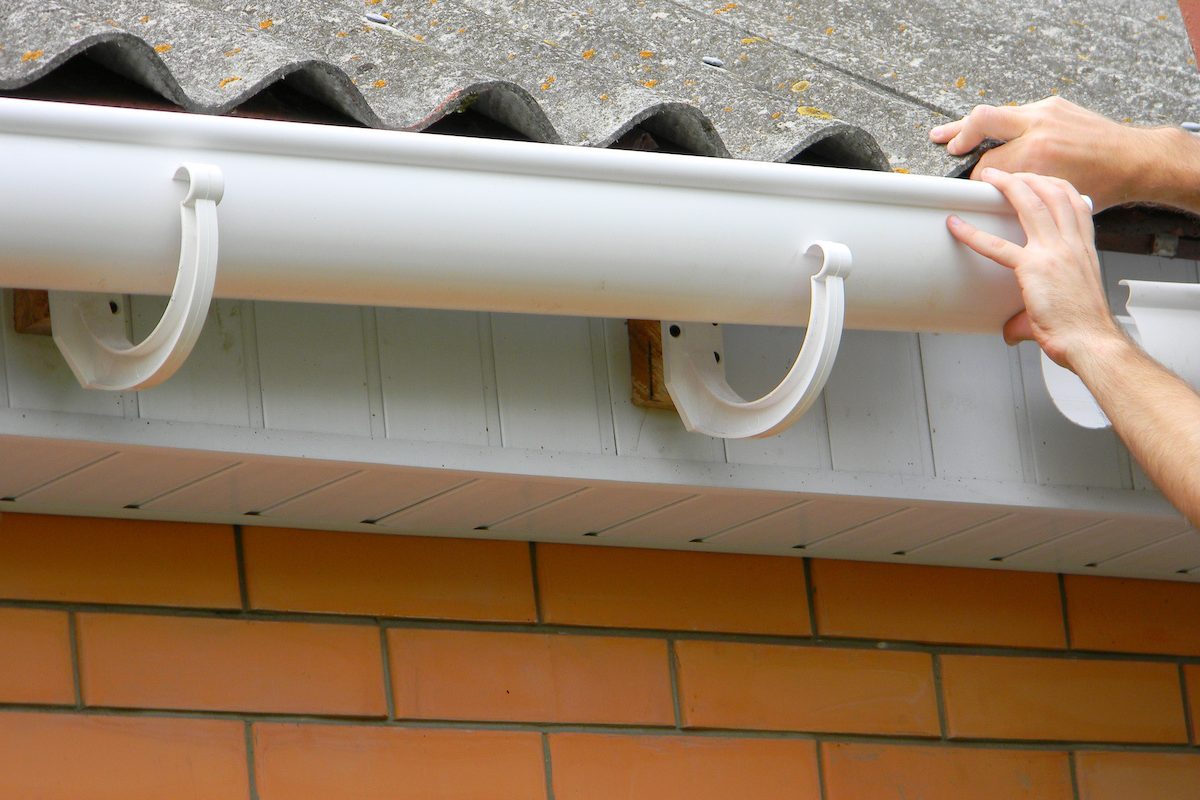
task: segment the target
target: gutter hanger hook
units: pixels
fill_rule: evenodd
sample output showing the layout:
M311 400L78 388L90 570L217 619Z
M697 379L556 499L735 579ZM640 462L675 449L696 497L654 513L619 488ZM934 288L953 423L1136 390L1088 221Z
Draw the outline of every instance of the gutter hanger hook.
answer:
M746 401L728 384L720 355L722 351L722 334L717 324L662 322L664 370L667 387L687 430L725 438L767 437L781 432L810 408L820 395L832 369L842 334L845 308L844 281L850 272L852 260L850 251L844 244L826 241L814 241L805 248L805 254L819 253L822 257L821 269L811 277L811 308L805 339L795 362L777 387L757 400Z
M211 303L216 275L218 252L217 205L223 197L224 182L221 170L213 165L186 163L178 168L173 179L190 183L180 206L182 233L178 273L167 308L154 330L141 343L132 344L125 332L123 321L112 313L105 296L78 292L49 292L54 341L83 388L121 391L147 389L166 380L182 365L198 339Z

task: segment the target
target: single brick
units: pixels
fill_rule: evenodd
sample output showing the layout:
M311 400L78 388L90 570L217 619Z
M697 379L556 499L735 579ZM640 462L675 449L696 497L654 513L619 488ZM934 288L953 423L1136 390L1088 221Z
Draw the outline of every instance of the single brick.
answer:
M538 578L543 616L545 622L561 624L809 636L811 632L802 560L795 558L546 544L537 545Z
M246 800L249 794L243 723L237 721L0 712L0 797L46 800L147 800Z
M827 800L962 800L1070 800L1072 793L1068 757L1065 752L983 749L935 746L902 746L869 744L825 743L821 748Z
M940 734L930 656L922 653L693 641L680 641L675 643L683 725L692 728L724 728L934 736Z
M967 738L1173 743L1186 741L1182 699L1176 665L1119 661L966 656L942 656L942 683L950 737Z
M394 629L387 631L396 717L403 718L615 724L674 725L674 716L666 642L652 639L551 634Z
M1065 581L1068 611L1073 647L1077 649L1166 654L1200 655L1200 627L1195 623L1200 617L1200 585L1162 581L1067 575Z
M731 798L753 798L757 800L816 800L820 798L814 742L801 740L741 739L688 736L640 736L564 733L549 735L554 793L559 800L603 800L653 798L660 800L727 800Z
M1057 648L1066 646L1058 581L1054 574L842 561L818 559L811 564L818 633L829 636L1019 647Z
M334 725L266 724L253 725L255 768L259 800L292 800L296 798L354 798L358 800L534 800L546 797L543 749L540 734L530 732L412 729Z
M29 515L0 514L0 597L22 599L223 608L237 608L240 603L233 532L231 526Z
M81 683L85 703L92 706L287 713L331 714L380 717L386 714L379 634L376 627L343 625L108 614L80 614L78 620Z
M37 610L0 609L0 702L15 703L75 704L68 619L66 613Z
M1133 753L1129 752L1085 752L1076 753L1076 766L1080 800L1196 800L1200 800L1200 754Z
M242 533L250 606L265 609L444 619L532 622L536 617L528 543L308 531L268 528L248 528Z

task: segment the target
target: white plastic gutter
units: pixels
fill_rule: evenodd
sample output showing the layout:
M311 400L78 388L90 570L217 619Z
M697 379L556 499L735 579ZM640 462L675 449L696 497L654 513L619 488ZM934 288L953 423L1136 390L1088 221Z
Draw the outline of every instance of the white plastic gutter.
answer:
M780 430L818 396L833 362L843 326L875 330L974 332L993 334L1022 306L1012 273L972 253L949 237L944 220L952 212L1009 239L1024 241L1011 209L995 189L979 182L881 173L18 100L0 98L0 285L51 290L55 337L81 383L98 388L137 389L163 381L184 360L203 324L211 297L663 320L668 387L689 428L723 436L765 435ZM713 323L809 326L807 341L788 379L766 398L746 403L725 383L718 328ZM101 300L81 293L173 295L165 318L146 342L132 346Z

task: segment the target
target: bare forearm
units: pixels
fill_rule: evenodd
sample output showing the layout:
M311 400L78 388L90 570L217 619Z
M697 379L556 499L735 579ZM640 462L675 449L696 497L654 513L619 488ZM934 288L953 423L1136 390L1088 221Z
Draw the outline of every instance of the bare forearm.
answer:
M1127 165L1130 170L1125 201L1160 204L1200 214L1200 135L1192 134L1178 128L1158 128L1140 131L1144 145L1136 148L1137 154L1128 160Z
M1113 336L1080 355L1073 365L1114 425L1116 431L1140 465L1171 502L1194 524L1200 523L1200 395L1122 336Z

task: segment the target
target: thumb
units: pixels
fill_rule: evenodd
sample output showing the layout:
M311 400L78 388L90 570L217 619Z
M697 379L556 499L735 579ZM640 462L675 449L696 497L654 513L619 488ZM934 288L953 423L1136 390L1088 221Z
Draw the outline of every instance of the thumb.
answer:
M1008 320L1003 327L1003 336L1006 343L1011 346L1023 341L1030 341L1035 340L1031 321L1026 310L1022 310Z

